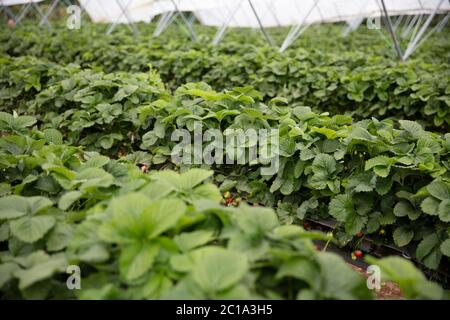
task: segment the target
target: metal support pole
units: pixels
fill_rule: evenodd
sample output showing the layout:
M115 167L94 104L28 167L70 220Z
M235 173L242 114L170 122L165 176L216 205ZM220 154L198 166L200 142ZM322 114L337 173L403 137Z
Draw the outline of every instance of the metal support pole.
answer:
M48 20L51 14L58 4L59 0L53 0L53 3L52 1L51 5L47 11L44 16L41 20L39 24L39 26L41 26L46 22L48 22Z
M251 0L248 0L249 5L250 5L253 12L258 22L260 28L270 46L273 46L273 42L270 36L265 29L254 7Z
M447 24L450 17L450 14L447 14L441 21L439 24L438 29L437 27L437 32L441 32L445 26Z
M384 0L381 0L382 5L384 13L385 20L387 23L388 29L391 35L395 48L397 54L399 58L399 59L403 61L403 56L398 42L397 37L393 29L392 23L390 17L388 13L385 5Z
M174 5L175 9L180 15L183 21L186 25L191 37L193 41L197 41L197 37L195 32L191 25L185 16L183 12L180 11L177 4L175 0L171 0L172 4Z
M0 14L3 10L5 13L5 15L7 19L13 19L11 20L16 21L16 17L12 11L7 6L3 4L3 0L0 0Z
M159 36L170 22L172 17L174 14L173 10L169 12L166 12L162 14L160 18L154 31L153 36L155 37Z
M421 18L422 14L418 15L414 15L409 21L406 27L406 28L401 35L402 38L407 38L405 37L409 36L409 35L417 20Z
M280 48L279 52L284 52L305 30L311 25L309 24L308 24L302 27L303 22L305 22L312 12L317 6L320 0L316 0L305 16L302 20L303 21L295 26L295 27L291 28L291 29Z
M400 15L402 16L398 17L394 25L394 30L396 31L405 17L404 15Z
M444 1L445 0L441 0L433 12L428 18L416 36L410 44L406 50L405 55L404 53L403 59L406 60L414 51L418 43L422 37L428 27L436 14L438 10Z
M19 15L16 20L16 24L19 24L21 21L26 15L30 9L31 7L31 3L27 3L24 8L23 8L19 14Z
M118 17L115 22L111 24L107 31L108 35L112 33L119 21L122 16L126 16L125 17L129 23L128 25L127 23L128 28L136 35L137 35L141 34L137 28L131 20L131 18L128 13L128 8L131 2L131 0L127 2L128 3L124 6L120 0L119 1L115 1L119 7L121 11L121 13Z
M216 33L212 42L213 45L217 45L220 42L224 35L231 22L238 11L241 7L245 0L241 0L234 8L233 12L228 5L226 5L227 13L228 11L228 16L227 18L221 26Z
M423 37L420 41L413 49L413 51L416 51L431 35L435 32L439 32L438 30L444 26L447 21L445 20L445 16L444 19L443 19L436 25L434 27L427 35ZM450 14L447 14L447 18Z

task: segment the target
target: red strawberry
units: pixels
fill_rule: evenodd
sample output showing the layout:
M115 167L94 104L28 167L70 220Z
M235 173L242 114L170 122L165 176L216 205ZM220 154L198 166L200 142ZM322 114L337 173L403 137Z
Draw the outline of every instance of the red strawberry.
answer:
M356 258L361 258L363 256L363 252L361 250L358 250L354 251L354 254Z

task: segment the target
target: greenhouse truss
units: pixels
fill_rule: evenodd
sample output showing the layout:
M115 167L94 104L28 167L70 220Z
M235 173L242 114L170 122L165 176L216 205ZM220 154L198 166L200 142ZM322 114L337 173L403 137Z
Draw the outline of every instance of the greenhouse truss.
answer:
M314 24L344 22L348 24L347 32L355 29L366 19L383 19L384 23L389 31L391 42L399 58L403 60L408 58L420 44L424 40L434 31L442 29L449 19L450 2L445 0L362 0L358 1L350 0L219 0L212 1L205 0L79 0L79 4L87 13L93 22L111 23L108 33L112 32L116 24L121 23L129 24L135 33L139 32L133 23L140 22L151 22L155 17L160 16L154 35L160 35L168 25L178 18L188 29L192 39L196 39L195 31L192 27L194 17L201 24L219 28L213 40L214 45L219 42L228 28L260 28L268 43L274 45L266 29L273 27L292 27L280 47L280 51L284 51L310 26ZM0 5L3 10L10 12L7 7L20 5L24 7L17 18L18 23L30 10L36 10L41 18L40 25L45 24L49 25L48 16L57 5L60 0L53 0L46 14L37 5L44 0L1 0ZM397 16L396 24L403 22L410 31L420 25L418 33L406 32L413 35L404 51L400 48L394 28L396 27L389 17ZM429 26L436 14L446 14L434 29L428 30ZM191 12L195 14L188 19L186 12Z
M450 300L450 0L0 0L0 300L16 300L14 314L26 309L16 305L31 300L145 300L148 317L202 318L270 318L288 310L295 320L309 309L318 314L355 313L356 302L313 306L302 304L302 300ZM138 310L114 303L127 315ZM388 315L384 305L376 304L377 311Z

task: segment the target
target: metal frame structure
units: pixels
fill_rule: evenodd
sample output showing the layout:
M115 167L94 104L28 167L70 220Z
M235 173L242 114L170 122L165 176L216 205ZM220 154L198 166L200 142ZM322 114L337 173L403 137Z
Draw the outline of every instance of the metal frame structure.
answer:
M108 35L112 33L119 22L124 16L128 23L126 24L135 35L139 35L141 33L133 22L130 17L129 11L128 9L132 2L132 0L128 0L128 1L125 5L119 0L114 0L115 2L119 7L121 11L120 15L116 18L116 20L111 23L107 30L106 34L108 34Z
M169 26L176 21L181 27L180 22L176 18L181 17L182 22L186 27L187 32L190 37L193 41L197 41L198 37L193 27L194 18L188 19L183 11L179 10L179 4L178 0L170 0L173 6L174 10L168 11L162 14L159 20L156 28L152 36L158 36L162 34L167 28ZM157 0L154 5L158 4Z
M360 5L363 9L367 3L378 8L378 12L371 12L372 16L381 17L388 34L378 29L379 34L393 47L398 58L403 61L407 59L435 32L441 32L450 18L450 13L446 14L436 25L430 27L433 20L437 14L449 12L447 5L445 10L440 9L445 0L436 0L436 2L428 2L427 7L423 6L422 0L418 0L415 11L397 12L398 18L392 18L393 13L386 4L388 0L373 0L374 2L365 2ZM279 20L276 4L269 0L260 0L256 6L256 0L235 0L228 2L221 2L220 7L228 12L222 19L222 11L218 11L217 19L222 20L213 39L211 44L218 44L231 25L238 25L243 22L256 30L259 29L270 46L275 45L267 29L266 20L271 25L282 26L284 21ZM324 6L337 18L330 18L328 10L322 16L320 3L326 0L314 0L308 2L308 6L302 7L301 1L293 1L293 8L305 14L293 18L296 23L291 25L290 29L279 49L280 53L286 50L314 23L319 23L337 21L347 21L347 26L343 31L343 36L346 36L360 26L366 17L361 15L339 13L339 8L336 2ZM181 0L166 0L161 10L152 11L149 15L153 16L158 12L162 12L152 36L159 36L173 23L177 23L183 31L187 33L194 42L198 38L193 26L195 15L189 18L183 10L187 10L190 6ZM39 26L46 25L51 28L49 17L62 0L52 0L45 13L38 5L45 0L23 0L16 4L23 6L16 17L14 11L9 8L14 4L5 4L6 0L0 0L0 13L3 12L18 25L31 10L35 10L40 19ZM105 19L111 23L107 29L107 34L111 34L119 23L124 22L136 36L140 33L135 23L132 4L134 0L114 0L116 5L114 17L108 14L103 6L94 10L102 10L106 12ZM79 2L84 11L89 14L87 6L91 0ZM149 6L156 6L161 5L161 1L156 0ZM404 41L409 41L403 51L400 44ZM203 10L195 5L191 11ZM431 7L429 3L436 3L435 8ZM235 19L239 12L239 21ZM262 9L265 4L266 10Z
M51 28L51 25L47 17L51 14L46 15L39 6L39 3L45 1L43 0L39 1L25 0L22 1L13 5L8 5L2 0L0 0L0 5L1 9L0 12L3 11L14 21L16 25L20 24L20 23L27 15L32 8L39 16L40 20L39 24L40 26L44 24ZM11 6L22 6L17 16L8 8ZM59 0L53 0L56 4Z
M51 29L50 17L51 15L59 4L62 4L66 5L72 1L68 0L52 0L49 6L46 11L42 10L39 5L44 3L46 0L36 1L28 0L20 1L23 3L17 3L13 5L6 5L4 0L0 0L0 13L5 10L5 14L10 18L18 25L27 15L31 9L34 9L40 18L38 26L46 25ZM21 6L21 8L18 15L16 16L11 9L8 8L11 6Z
M244 2L243 0L239 2L239 4L234 8L233 12L229 7L230 6L226 6L226 10L228 11L228 16L224 23L219 28L216 33L211 44L216 45L220 42L234 17L235 17L236 13L241 7Z
M383 15L383 17L391 38L393 47L399 60L402 61L406 61L428 37L442 29L448 21L449 13L432 29L425 35L426 32L445 0L440 0L429 16L424 21L425 14L421 13L417 15L412 16L408 19L406 19L404 27L406 27L400 36L404 39L409 37L409 42L404 52L402 50L398 37L397 32L399 29L400 22L399 21L403 16L399 17L395 23L393 23L390 15L388 9L385 4L385 0L377 0L377 2ZM421 0L418 1L422 9L424 8L422 4Z
M247 0L258 23L260 29L269 45L269 46L273 46L273 41L263 25L259 16L252 2L252 0Z
M308 24L303 24L306 20L317 7L320 1L321 0L314 0L314 3L312 7L308 10L306 14L303 18L301 22L292 27L282 44L279 50L280 52L284 52L302 33L308 29L311 24L307 23Z
M228 12L228 17L226 18L224 23L220 26L213 39L212 44L216 45L220 42L224 35L226 31L229 27L231 22L235 17L236 13L241 9L243 4L246 3L249 5L252 14L255 18L257 22L259 29L262 33L269 46L274 46L274 43L270 35L262 23L260 16L255 7L252 0L241 0L235 7L231 9L227 6L226 8ZM269 13L270 11L279 26L279 23L276 17L270 9L270 5L265 1L265 5L266 5Z
M16 18L14 14L9 8L8 6L4 5L3 0L0 0L0 14L4 11L6 16L14 20L16 19Z

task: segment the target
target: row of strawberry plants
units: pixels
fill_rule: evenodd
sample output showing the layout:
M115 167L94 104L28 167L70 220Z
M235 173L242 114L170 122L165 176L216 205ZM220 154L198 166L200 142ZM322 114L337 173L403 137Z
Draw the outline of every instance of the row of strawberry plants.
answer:
M223 190L237 190L253 201L272 207L278 207L278 213L283 223L297 223L308 217L334 218L341 223L335 232L339 244L346 244L357 233L377 234L381 230L387 231L384 241L394 241L399 247L418 243L416 255L428 268L437 269L443 256L449 256L450 188L450 134L443 135L426 131L417 123L404 120L398 122L372 119L355 122L351 117L340 115L316 114L306 107L290 107L283 98L274 99L268 104L263 103L261 94L249 87L220 92L213 91L207 84L187 84L170 95L159 89L150 94L137 91L115 103L122 113L114 115L99 112L103 97L108 104L123 89L106 87L93 81L83 81L84 75L93 71L77 70L73 75L62 80L52 79L29 97L28 103L18 109L37 116L43 128L60 130L69 144L81 144L90 150L98 149L98 137L117 135L118 127L122 130L120 142L100 143L104 154L113 155L140 150L148 151L138 154L139 161L148 166L171 166L171 154L177 143L171 140L174 129L186 129L192 133L198 128L217 129L224 133L227 129L264 129L271 128L279 130L279 170L273 175L261 175L261 167L257 165L210 165L217 173L215 179ZM18 125L12 115L2 114L4 126L12 130ZM85 120L87 125L77 123L79 113L85 111L98 120L94 121ZM21 82L12 81L6 89L14 91ZM115 77L98 72L92 77L101 79ZM29 69L21 59L19 68ZM232 152L225 147L224 155ZM210 144L204 141L203 150ZM33 60L32 65L41 65ZM102 123L111 120L107 126ZM132 75L122 76L128 79Z
M1 65L0 70L0 110L7 111L15 110L20 113L32 113L38 116L38 120L53 127L57 127L64 133L71 144L85 146L91 149L103 149L108 150L113 148L116 153L120 149L129 148L138 131L146 128L145 123L140 122L136 110L137 106L155 101L167 95L164 86L156 72L152 71L145 73L130 73L120 72L108 74L90 69L81 69L75 65L62 66L46 61L30 57L13 58L3 57L0 61Z
M342 259L331 253L317 251L312 240L331 240L329 235L305 231L301 226L281 225L273 209L253 207L243 203L236 208L219 205L221 195L218 188L211 183L212 170L192 169L180 174L170 170L145 173L138 169L132 155L115 160L65 144L63 139L56 139L58 130L38 130L35 117L15 115L9 122L14 128L5 124L5 114L2 113L0 149L0 197L0 294L1 298L50 299L78 298L83 299L368 299L374 295L367 287L364 278L346 265ZM439 286L427 280L409 261L392 257L379 260L367 259L381 268L383 279L397 281L405 298L440 299L447 296ZM68 290L66 270L72 270L75 266L81 269L81 290Z
M290 104L309 105L315 110L339 113L348 112L361 119L372 116L391 117L421 121L424 126L443 131L447 130L450 120L450 87L448 81L450 77L447 59L442 59L432 64L412 59L404 64L378 54L359 52L353 48L343 53L298 49L281 54L271 48L264 47L260 48L233 42L217 47L196 43L191 44L178 38L167 43L166 38L159 40L119 35L94 42L90 41L98 32L91 26L76 36L67 31L52 31L52 36L37 39L28 32L20 30L4 35L1 40L3 51L12 55L32 54L63 63L74 61L84 66L96 65L108 72L119 70L130 71L147 71L150 63L157 67L163 80L173 89L187 82L205 81L217 90L246 85L252 85L263 94L265 101L280 95L286 97Z

